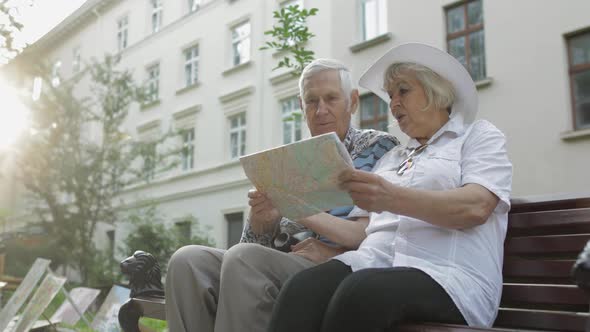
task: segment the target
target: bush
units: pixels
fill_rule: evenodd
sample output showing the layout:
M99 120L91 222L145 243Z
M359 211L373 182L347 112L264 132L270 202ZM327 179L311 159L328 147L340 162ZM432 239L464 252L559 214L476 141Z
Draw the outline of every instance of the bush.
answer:
M148 252L156 258L164 275L169 260L173 253L180 247L191 244L196 244L210 246L215 246L214 240L209 236L209 229L203 229L194 216L188 215L182 218L184 227L166 227L164 224L164 218L159 214L155 205L151 205L143 209L135 210L128 214L126 221L130 223L134 226L129 235L124 241L123 245L119 250L126 256L130 256L137 250Z

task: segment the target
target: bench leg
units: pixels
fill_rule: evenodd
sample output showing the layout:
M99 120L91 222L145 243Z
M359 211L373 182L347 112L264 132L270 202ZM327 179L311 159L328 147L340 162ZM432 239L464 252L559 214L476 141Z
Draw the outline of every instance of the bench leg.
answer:
M138 322L140 317L144 315L139 305L131 299L122 305L119 311L118 316L119 323L124 332L141 332L138 326Z

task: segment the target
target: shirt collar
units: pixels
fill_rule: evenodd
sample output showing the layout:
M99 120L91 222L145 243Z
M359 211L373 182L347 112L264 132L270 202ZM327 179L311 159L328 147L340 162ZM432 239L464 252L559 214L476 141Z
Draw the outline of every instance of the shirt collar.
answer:
M449 121L442 126L427 142L426 144L431 144L441 136L446 133L452 133L456 135L456 137L461 136L464 132L466 128L462 116L457 116L453 117L450 117ZM416 139L413 138L408 141L407 148L415 148L421 145Z
M345 136L343 143L346 148L349 152L353 150L354 148L354 144L360 130L357 130L351 127L350 126Z

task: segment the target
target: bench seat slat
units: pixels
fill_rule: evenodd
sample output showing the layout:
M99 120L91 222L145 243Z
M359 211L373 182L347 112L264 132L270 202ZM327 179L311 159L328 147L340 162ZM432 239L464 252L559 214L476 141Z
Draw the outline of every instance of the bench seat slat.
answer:
M422 324L410 324L399 327L397 331L400 332L526 332L529 330L515 329L493 328L492 329L486 328L482 328L472 327L450 324L444 324L424 323Z
M572 285L543 285L521 284L504 284L502 292L502 306L504 307L512 303L516 304L537 305L541 305L545 304L552 305L566 305L573 310L577 307L580 312L586 311L588 307L588 296L580 289L576 286Z
M506 238L504 249L505 249L505 255L511 255L520 254L525 255L564 254L571 253L573 258L583 249L585 245L590 239L590 234L578 234L574 235L540 236Z
M137 303L142 308L143 316L156 319L162 320L166 320L165 313L165 299L161 298L153 297L139 297L132 300Z
M588 317L587 313L585 315L566 312L558 312L538 311L511 309L507 309L501 308L494 324L495 327L536 329L545 330L551 330L563 332L584 332L586 321Z

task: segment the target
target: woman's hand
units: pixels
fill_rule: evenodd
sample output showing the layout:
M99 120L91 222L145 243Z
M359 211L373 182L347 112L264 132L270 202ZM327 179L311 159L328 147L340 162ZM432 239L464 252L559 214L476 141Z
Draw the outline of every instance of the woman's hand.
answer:
M303 257L311 261L319 264L325 262L331 258L342 253L346 251L345 249L331 246L326 244L318 239L312 238L308 238L304 240L291 247L292 253Z
M248 204L251 206L249 218L250 225L254 233L259 235L271 232L274 230L276 223L280 221L282 217L279 211L273 205L270 199L265 194L253 189L248 192Z
M387 181L381 176L369 172L358 170L344 171L339 177L341 187L348 192L355 204L357 206L369 212L375 212L379 213L385 211L389 211L389 207L392 199L395 192L396 186Z

